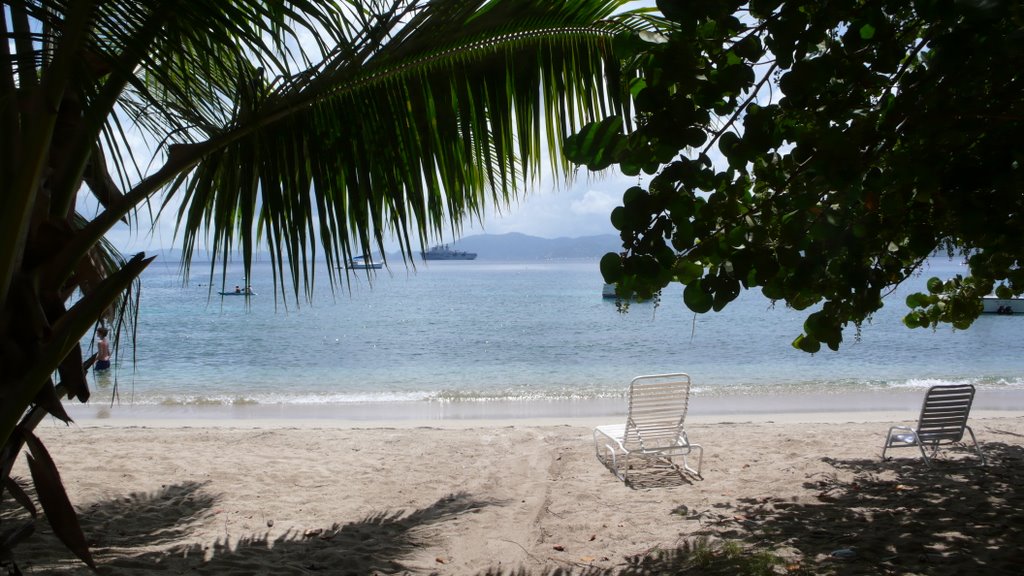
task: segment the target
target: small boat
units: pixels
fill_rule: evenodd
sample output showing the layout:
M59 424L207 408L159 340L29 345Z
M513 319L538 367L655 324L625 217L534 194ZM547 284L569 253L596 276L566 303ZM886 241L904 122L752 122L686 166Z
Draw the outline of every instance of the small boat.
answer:
M242 288L236 286L235 290L229 291L219 291L219 294L223 296L253 296L257 295L250 287Z
M1002 315L1024 314L1024 298L999 298L995 296L985 296L983 299L983 313L988 313Z
M356 270L369 270L382 269L383 263L379 262L373 262L372 257L368 257L365 255L352 258L346 266L346 268Z
M616 288L615 284L609 283L604 283L602 290L602 298L610 298L612 299L617 298L616 292Z
M421 252L423 260L475 260L478 254L470 252L450 249L448 245L439 245L431 248L430 250Z
M617 286L613 283L604 283L602 289L602 298L606 300L614 300L618 303L651 301L653 299L646 299L642 300L638 296L634 295L628 298L622 298L616 293Z

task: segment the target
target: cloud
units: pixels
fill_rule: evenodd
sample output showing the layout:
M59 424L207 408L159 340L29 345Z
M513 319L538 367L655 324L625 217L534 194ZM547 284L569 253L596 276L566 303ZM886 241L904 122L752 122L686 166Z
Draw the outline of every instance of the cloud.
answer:
M628 183L614 178L603 179L597 186L595 179L589 178L584 181L577 181L568 187L539 184L510 206L499 211L490 206L486 211L482 222L469 226L463 231L463 236L482 233L497 234L516 232L545 238L572 237L617 233L610 223L609 217L613 208L621 203L618 199Z
M594 190L587 190L582 197L571 202L570 209L574 214L585 215L599 214L606 216L619 204L618 200L614 197L605 192Z

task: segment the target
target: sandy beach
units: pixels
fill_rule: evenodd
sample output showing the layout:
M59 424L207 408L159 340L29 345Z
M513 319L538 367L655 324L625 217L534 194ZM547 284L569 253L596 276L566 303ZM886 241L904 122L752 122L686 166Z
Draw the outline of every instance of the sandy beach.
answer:
M86 420L70 427L46 422L37 430L56 460L102 574L652 574L681 572L699 560L686 551L700 540L737 542L753 551L771 551L784 561L774 571L784 574L1019 574L1024 538L1024 414L982 410L970 421L989 460L987 468L931 471L908 449L887 463L879 457L887 427L915 416L864 412L758 417L694 417L687 426L692 440L706 447L701 480L662 467L637 470L635 486L627 487L595 458L591 428L610 419L498 420L359 422L174 421L162 426L141 422ZM45 523L31 540L17 549L20 569L27 574L90 574L59 545ZM713 554L704 573L736 573ZM29 477L22 458L14 475ZM14 512L8 500L1 511L8 517Z

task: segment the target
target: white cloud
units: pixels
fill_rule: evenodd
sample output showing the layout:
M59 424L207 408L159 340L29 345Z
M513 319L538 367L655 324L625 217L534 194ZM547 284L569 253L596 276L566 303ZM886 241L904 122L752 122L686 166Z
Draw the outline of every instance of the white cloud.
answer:
M522 196L519 202L501 211L488 209L482 223L466 228L464 236L483 233L500 234L515 232L546 238L573 237L618 233L610 223L610 212L621 203L622 193L629 187L636 184L636 177L627 177L610 171L606 174L581 178L567 186L556 188L542 183Z
M582 197L570 203L570 207L573 213L580 215L598 214L608 216L613 208L620 204L613 196L602 191L594 190L587 190Z

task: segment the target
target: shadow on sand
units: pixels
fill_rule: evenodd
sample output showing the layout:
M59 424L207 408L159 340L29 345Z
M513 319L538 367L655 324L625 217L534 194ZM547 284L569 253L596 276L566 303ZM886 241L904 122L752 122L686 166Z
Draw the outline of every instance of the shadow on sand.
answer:
M423 545L418 530L490 504L459 493L442 498L429 506L412 512L379 513L356 522L335 525L322 530L309 530L303 533L288 532L272 540L265 536L244 536L229 549L226 542L215 543L209 559L193 567L196 574L249 573L265 573L268 567L273 567L273 574L334 574L343 575L398 574L411 572L402 562L410 552ZM173 555L202 559L205 551L200 545L172 550Z
M626 560L616 567L558 566L532 570L496 571L483 565L477 574L491 576L589 576L679 574L931 574L1019 574L1024 544L1024 449L1015 438L982 444L990 464L983 469L929 470L919 458L824 460L837 472L806 477L804 487L812 488L816 496L807 502L768 498L740 501L707 511L702 530L692 536L744 543L744 553L729 557L689 540L677 549L658 550ZM271 540L267 534L246 536L236 542L146 549L187 537L192 525L214 513L217 498L206 493L204 484L171 485L153 494L131 496L92 505L82 512L85 533L104 536L93 543L101 574L146 574L161 570L199 574L242 573L263 574L272 565L275 574L431 574L404 565L412 552L429 543L429 526L495 503L456 493L414 512L379 513L358 521L300 533L288 532ZM47 567L46 574L89 574L84 566L70 559ZM50 535L40 533L31 546L44 546L50 558L59 543ZM772 568L749 550L779 553L783 561ZM651 488L686 481L671 475L651 479ZM128 535L118 529L119 522L130 515L137 530ZM21 563L26 574L37 573L44 567ZM32 558L32 547L18 547L20 558ZM144 527L137 521L140 513L147 515ZM988 438L1003 432L989 429Z
M190 483L165 487L153 494L139 494L94 504L81 511L82 528L88 536L101 535L90 543L101 574L149 574L163 570L199 574L265 574L270 566L275 574L398 574L411 572L402 562L409 553L424 544L417 530L490 504L461 493L445 497L427 507L411 512L380 513L356 522L298 533L289 531L273 539L266 535L248 535L232 541L221 540L211 543L151 548L187 538L192 525L215 514L216 497L206 493L204 484ZM19 566L25 574L41 573L66 575L93 574L63 549L47 525L33 538L16 549ZM119 529L119 523L132 517L132 533ZM36 565L29 559L44 556L53 559L44 565Z
M937 469L929 469L920 458L835 460L822 459L838 471L852 472L853 480L839 481L837 473L808 477L804 486L816 492L815 502L795 502L769 498L743 501L717 513L720 519L706 533L770 549L795 551L801 568L815 574L1020 574L1024 543L1024 446L999 442L982 444L989 464L982 468L951 467L949 462L937 462ZM1001 433L989 429L985 436Z

